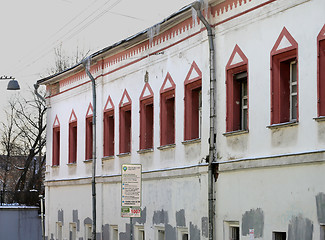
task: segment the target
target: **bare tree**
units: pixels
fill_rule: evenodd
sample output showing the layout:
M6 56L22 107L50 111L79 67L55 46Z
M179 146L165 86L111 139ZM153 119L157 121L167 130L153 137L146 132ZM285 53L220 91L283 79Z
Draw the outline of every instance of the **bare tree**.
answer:
M9 101L9 107L5 110L6 118L6 123L2 122L1 141L0 143L2 148L2 155L0 159L0 178L2 187L1 190L3 193L7 190L8 180L8 176L14 171L11 171L14 164L14 162L11 158L12 155L20 155L22 150L20 145L18 144L18 140L20 136L20 132L15 126L15 107L16 101Z
M49 69L48 74L50 75L61 72L77 64L88 55L89 51L85 52L86 51L82 50L77 46L75 51L71 56L67 54L66 53L63 48L63 44L61 43L58 47L54 48L54 54L55 60L54 65L53 67Z
M20 143L24 147L26 159L22 168L21 174L17 182L15 189L17 191L36 189L35 190L41 191L42 186L45 161L45 154L43 158L42 152L46 142L45 134L46 128L46 107L45 103L34 94L32 100L23 99L17 102L14 109L16 114L16 116L14 120L16 128L20 131L19 139Z

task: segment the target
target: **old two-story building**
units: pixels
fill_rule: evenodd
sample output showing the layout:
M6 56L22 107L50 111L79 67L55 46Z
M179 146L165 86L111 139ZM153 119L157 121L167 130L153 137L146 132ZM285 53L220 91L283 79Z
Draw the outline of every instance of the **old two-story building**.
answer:
M325 134L325 92L324 88L325 72L325 0L215 0L201 6L201 18L190 4L155 26L90 55L89 70L96 83L96 108L93 105L92 83L82 63L55 75L39 80L39 84L46 85L48 91L46 191L46 239L90 239L92 230L92 186L93 144L92 117L96 109L96 202L97 210L96 227L97 239L130 239L131 231L135 240L148 239L216 239L220 240L257 239L274 240L293 239L316 240L325 238L325 186L321 183L324 179ZM142 164L141 218L121 218L121 168L122 164ZM207 26L202 18L206 19L212 29L211 34L207 36Z

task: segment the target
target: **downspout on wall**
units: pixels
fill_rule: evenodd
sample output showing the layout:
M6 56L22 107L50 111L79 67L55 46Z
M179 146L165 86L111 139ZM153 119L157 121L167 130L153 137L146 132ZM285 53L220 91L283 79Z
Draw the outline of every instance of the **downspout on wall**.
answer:
M208 174L208 203L209 225L209 240L214 240L215 212L215 207L214 184L214 167L213 163L214 163L216 147L215 144L216 139L215 128L215 118L216 114L215 107L215 94L216 88L215 61L214 36L212 28L208 22L204 17L201 11L201 2L197 1L192 4L192 7L197 11L197 15L204 25L207 30L208 35L209 47L209 57L210 79L210 116L209 147L209 151Z
M92 164L92 214L93 218L92 225L92 240L96 240L96 218L97 213L96 206L96 85L94 77L92 75L89 71L90 67L91 56L87 58L82 62L86 73L91 80L92 84L93 107L93 118L92 122L93 130L93 143Z

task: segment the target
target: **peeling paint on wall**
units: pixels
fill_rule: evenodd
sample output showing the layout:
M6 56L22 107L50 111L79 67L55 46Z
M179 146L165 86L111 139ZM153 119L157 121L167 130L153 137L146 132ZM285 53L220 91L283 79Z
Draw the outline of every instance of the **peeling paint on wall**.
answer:
M126 224L126 232L120 232L119 235L119 240L129 240L130 238L130 224Z
M77 227L77 231L80 231L80 220L78 218L78 210L73 210L72 214L73 216L73 222L76 223Z
M176 225L179 227L184 227L186 226L185 219L185 211L186 210L182 209L181 210L176 212Z
M300 216L293 216L289 224L288 229L288 240L312 240L313 232L313 225L312 221L306 218L303 218L302 215L298 215Z
M87 224L92 224L92 220L88 217L84 220L84 225Z
M109 240L110 227L109 224L106 224L102 226L102 232L103 240Z
M189 230L190 236L190 240L200 240L200 231L196 225L192 224L192 222L190 222L190 226Z
M154 225L161 224L167 224L168 222L168 212L163 210L159 211L155 211L153 217L153 221L152 221Z
M251 209L250 211L246 211L244 215L243 213L242 220L242 235L245 236L249 235L249 229L254 229L254 233L256 238L259 238L263 237L264 223L264 215L263 211L259 208L257 209Z
M60 210L58 210L58 222L61 222L63 227L64 223L64 213L62 209Z
M319 193L316 197L317 214L319 224L320 223L325 224L325 194L323 193Z
M208 223L209 225L208 221L208 217L202 217L201 222L202 220L202 225L201 230L202 228L202 236L206 238L208 238L209 231L208 228Z
M171 240L176 240L176 228L171 226L172 225L166 224L165 227L165 239L168 240L166 239Z

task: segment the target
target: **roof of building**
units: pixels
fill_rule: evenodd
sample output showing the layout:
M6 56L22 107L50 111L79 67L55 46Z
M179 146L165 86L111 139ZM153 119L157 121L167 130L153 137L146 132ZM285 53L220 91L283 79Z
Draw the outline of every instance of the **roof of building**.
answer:
M172 14L157 24L129 37L122 40L100 50L87 57L93 59L99 58L104 56L109 53L109 51L113 50L119 47L130 43L134 41L139 42L145 40L149 38L148 34L151 29L156 26L160 25L160 32L164 31L174 25L178 20L182 18L184 14L188 13L191 8L192 4L189 4L178 11ZM55 79L62 77L65 73L74 72L80 71L82 69L82 65L85 59L73 66L62 71L41 79L37 81L37 84L46 84L50 82Z

